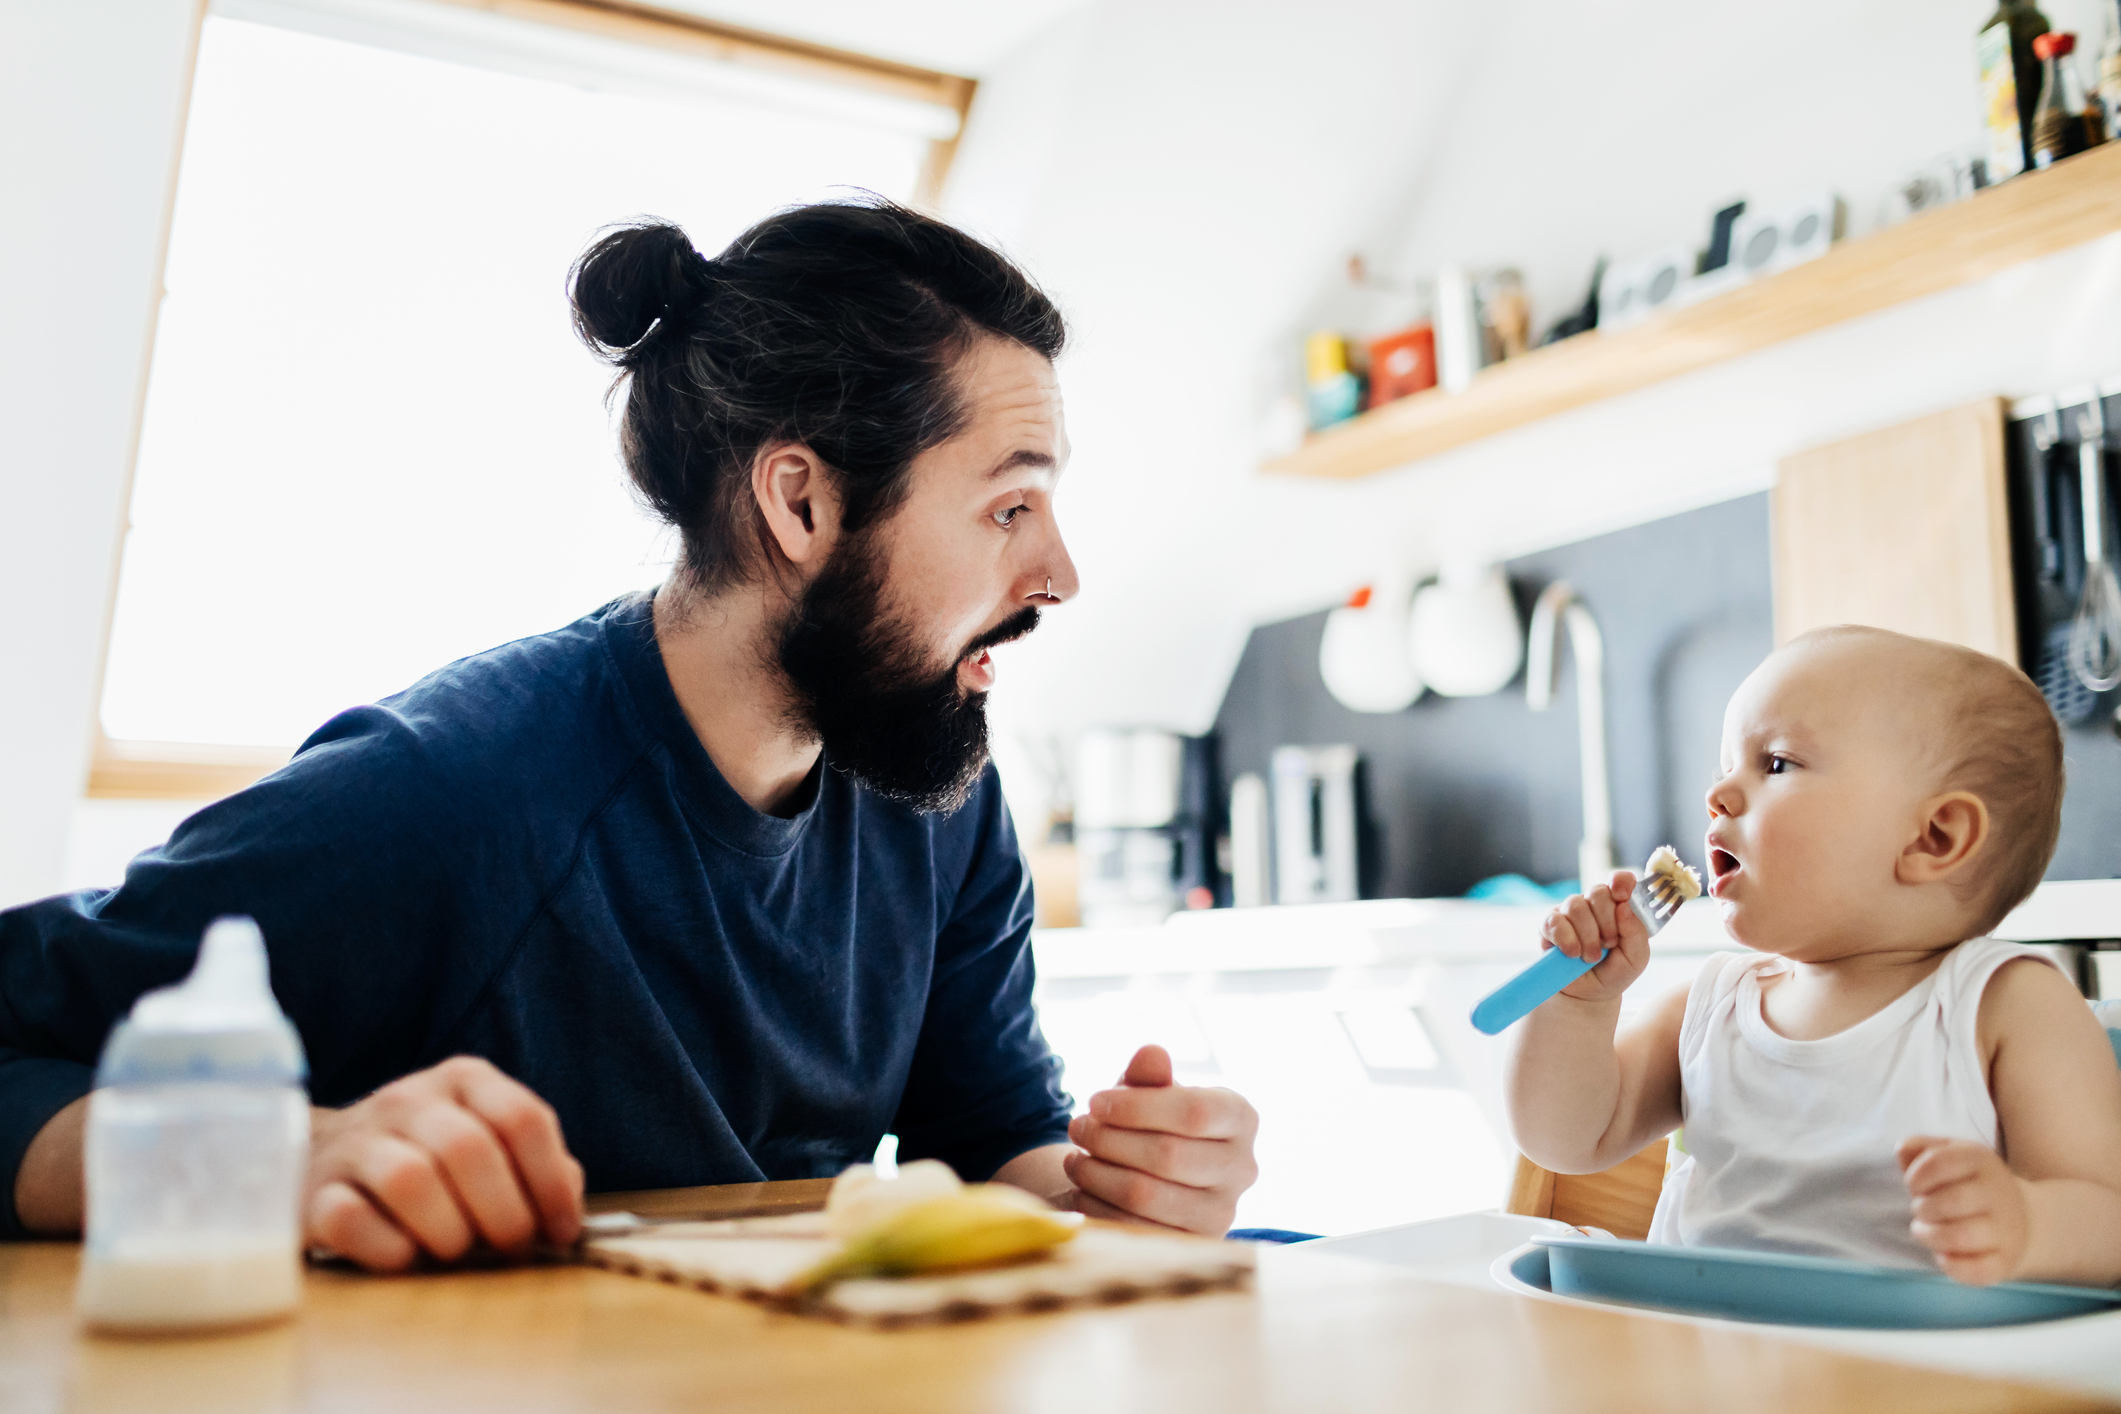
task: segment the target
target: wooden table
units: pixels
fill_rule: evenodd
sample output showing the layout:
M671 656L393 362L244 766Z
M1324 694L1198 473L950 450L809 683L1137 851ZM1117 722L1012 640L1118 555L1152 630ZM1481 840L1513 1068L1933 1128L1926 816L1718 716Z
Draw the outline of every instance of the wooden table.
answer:
M847 1329L603 1270L557 1265L386 1278L314 1269L299 1318L270 1329L191 1339L118 1339L82 1335L70 1310L78 1247L43 1243L0 1246L0 1409L8 1414L261 1413L268 1411L506 1411L774 1410L930 1414L995 1410L1081 1414L1420 1409L1553 1414L1557 1411L1862 1411L2072 1410L2110 1407L2062 1393L1905 1368L1730 1332L1432 1284L1393 1270L1291 1249L1264 1251L1256 1290L891 1333ZM603 1196L591 1206L658 1214L792 1211L817 1206L825 1185L810 1182Z

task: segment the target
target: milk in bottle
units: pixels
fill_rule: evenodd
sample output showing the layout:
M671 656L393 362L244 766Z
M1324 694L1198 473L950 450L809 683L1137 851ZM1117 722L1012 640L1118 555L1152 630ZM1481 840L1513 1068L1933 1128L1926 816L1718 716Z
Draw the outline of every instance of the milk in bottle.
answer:
M162 1331L255 1322L287 1314L297 1306L301 1276L299 1196L307 1161L309 1118L301 1044L270 990L263 936L248 918L222 918L207 930L194 970L182 983L143 995L106 1043L89 1107L85 1145L87 1223L77 1306L89 1324L110 1329Z

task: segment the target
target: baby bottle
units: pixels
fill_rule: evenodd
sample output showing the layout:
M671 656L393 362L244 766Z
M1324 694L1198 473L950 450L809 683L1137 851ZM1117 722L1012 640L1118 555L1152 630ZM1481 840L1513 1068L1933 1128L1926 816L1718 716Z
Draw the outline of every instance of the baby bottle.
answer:
M106 1042L89 1106L85 1147L87 1218L77 1309L95 1327L140 1331L195 1329L260 1321L289 1314L297 1304L301 1282L299 1196L307 1161L309 1121L301 1043L270 992L264 940L249 918L221 918L208 928L192 973L179 984L144 994Z

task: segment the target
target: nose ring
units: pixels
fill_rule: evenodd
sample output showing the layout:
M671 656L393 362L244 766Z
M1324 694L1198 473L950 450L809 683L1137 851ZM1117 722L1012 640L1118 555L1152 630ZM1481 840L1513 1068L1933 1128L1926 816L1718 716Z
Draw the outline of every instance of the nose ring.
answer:
M1038 598L1054 604L1061 602L1053 593L1051 587L1052 581L1049 576L1045 582L1045 589L1043 593L1035 592L1026 598Z

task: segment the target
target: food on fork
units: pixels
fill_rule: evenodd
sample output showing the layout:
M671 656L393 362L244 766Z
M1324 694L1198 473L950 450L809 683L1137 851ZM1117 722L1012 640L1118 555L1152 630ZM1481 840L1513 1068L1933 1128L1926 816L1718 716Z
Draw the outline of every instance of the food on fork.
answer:
M1575 958L1557 948L1550 948L1532 965L1476 1004L1471 1019L1476 1029L1491 1036L1500 1033L1604 960L1605 952ZM1682 904L1701 895L1699 874L1683 863L1668 844L1652 853L1627 901L1653 937L1669 922Z
M1701 896L1703 889L1699 873L1681 861L1670 845L1657 847L1646 863L1637 892L1647 889L1654 909L1665 921L1681 905ZM1662 924L1645 918L1654 933Z

